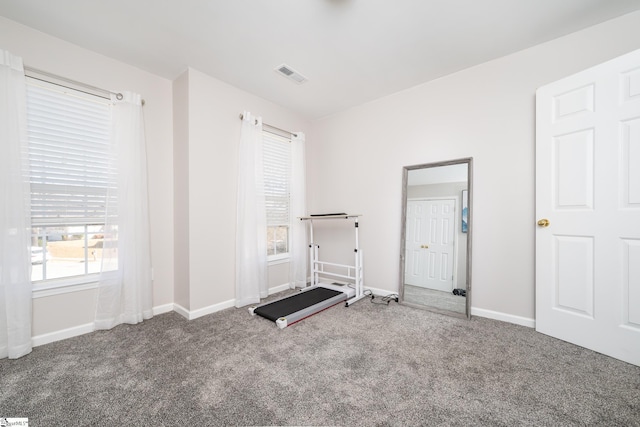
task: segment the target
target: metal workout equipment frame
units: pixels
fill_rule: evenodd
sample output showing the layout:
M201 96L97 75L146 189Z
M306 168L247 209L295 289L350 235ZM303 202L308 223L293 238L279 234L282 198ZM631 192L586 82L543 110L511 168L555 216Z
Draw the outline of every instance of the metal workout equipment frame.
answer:
M363 257L362 252L359 247L359 237L358 232L359 228L358 217L362 215L337 214L330 215L314 215L300 218L301 220L309 222L310 240L309 246L310 250L311 282L312 287L320 284L319 280L319 276L328 276L350 280L354 280L354 285L355 295L345 303L347 307L361 299L364 298L363 273ZM348 219L353 217L355 234L354 265L345 265L319 261L319 245L314 243L313 224L313 220L342 219ZM340 268L346 268L346 274L340 274L324 271L325 266Z
M249 312L253 315L257 314L270 320L275 321L277 326L282 329L305 318L324 310L343 301L346 307L364 298L362 252L359 248L358 235L358 215L338 214L331 214L327 215L315 215L299 218L309 222L310 236L309 252L311 271L311 286L304 289L299 293L270 302L249 308ZM353 217L355 226L355 265L346 265L319 261L318 256L319 245L315 244L313 240L313 220L348 219ZM332 284L320 283L320 276L329 276L354 281L354 288ZM325 271L325 266L336 269L345 268L346 274Z

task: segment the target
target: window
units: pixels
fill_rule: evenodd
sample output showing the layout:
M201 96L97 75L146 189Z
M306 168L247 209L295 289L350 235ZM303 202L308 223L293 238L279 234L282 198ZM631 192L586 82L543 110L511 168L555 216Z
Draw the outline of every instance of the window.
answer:
M291 164L291 152L290 139L268 132L263 132L264 183L265 187L265 201L267 220L267 255L269 260L275 260L289 257L290 215L290 204L289 187Z
M32 235L32 283L64 278L66 282L89 282L100 270L107 199L112 203L115 199L115 175L109 166L109 146L110 108L109 101L101 97L32 78L27 78L27 132L29 151Z

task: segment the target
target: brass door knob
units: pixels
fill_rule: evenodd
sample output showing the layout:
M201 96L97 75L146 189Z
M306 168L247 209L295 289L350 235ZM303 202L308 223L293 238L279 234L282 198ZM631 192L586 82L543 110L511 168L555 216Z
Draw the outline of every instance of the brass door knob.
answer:
M550 225L550 221L549 220L545 218L546 219L540 219L537 223L539 226L544 227L548 227Z
M427 245L421 245L421 248L426 249L430 247Z

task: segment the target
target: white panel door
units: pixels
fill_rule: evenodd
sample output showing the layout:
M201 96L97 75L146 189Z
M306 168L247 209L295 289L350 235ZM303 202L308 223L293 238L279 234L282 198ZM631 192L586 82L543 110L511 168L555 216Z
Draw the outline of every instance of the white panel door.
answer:
M449 292L453 290L454 253L455 219L455 200L407 200L405 271L405 283L411 285Z
M405 253L405 283L411 285L423 287L426 285L426 274L427 268L426 264L427 258L427 253L424 248L427 240L427 201L421 200L412 200L407 201L406 222Z
M425 287L431 289L449 292L453 290L454 239L455 225L455 200L432 200L427 203L428 225L426 250L427 252L427 263L426 282Z
M538 221L536 239L536 330L555 337L640 366L640 50L540 88L536 93L536 213Z

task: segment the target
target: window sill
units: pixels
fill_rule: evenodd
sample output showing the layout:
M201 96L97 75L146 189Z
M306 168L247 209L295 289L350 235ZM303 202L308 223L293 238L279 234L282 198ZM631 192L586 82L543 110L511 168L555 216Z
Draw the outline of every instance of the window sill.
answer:
M99 274L95 274L76 278L55 279L43 282L34 286L32 290L32 297L33 299L81 291L95 289L98 287Z
M281 264L290 262L290 257L289 253L284 255L279 255L271 256L267 258L267 265L269 266Z

